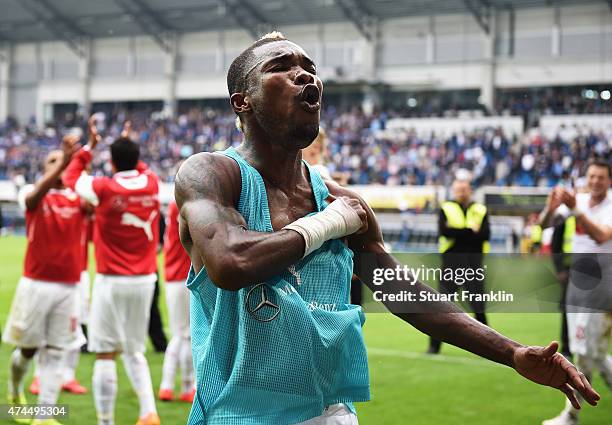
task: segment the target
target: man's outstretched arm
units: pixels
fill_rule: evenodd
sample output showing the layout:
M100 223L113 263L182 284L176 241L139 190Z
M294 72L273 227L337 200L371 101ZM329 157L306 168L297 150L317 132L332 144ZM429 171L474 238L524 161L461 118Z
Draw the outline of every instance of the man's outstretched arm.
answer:
M557 352L558 344L553 342L547 347L524 346L504 336L475 320L450 302L419 301L411 304L410 313L406 313L405 305L398 302L385 302L385 306L394 314L423 332L435 338L459 347L490 360L512 367L521 375L537 383L557 388L565 394L575 407L579 408L579 403L572 389L576 389L590 404L596 404L600 396L595 392L582 373L578 372L573 365ZM372 291L382 289L373 283L374 270L378 268L394 269L401 264L385 251L381 232L372 210L362 201L368 215L368 231L361 235L355 234L349 237L349 245L355 254L355 273ZM403 281L391 280L384 283L385 292L398 293L403 290L415 293L417 298L422 291L436 293L432 288L420 282L410 285ZM336 196L359 196L346 189L334 187L331 192Z
M234 160L218 154L201 153L192 157L181 166L175 181L175 196L181 219L181 239L197 272L205 266L213 282L222 289L235 290L269 279L278 274L325 240L355 232L365 221L365 213L359 203L342 201L334 207L310 217L302 218L275 232L258 232L247 229L247 224L236 208L240 190L240 173ZM357 226L347 227L341 216L352 214L356 217ZM361 210L361 218L352 208ZM334 222L331 218L335 211L337 217ZM314 234L313 229L321 231Z
M68 166L62 178L64 185L73 188L82 199L94 206L99 205L99 197L94 184L95 178L87 173L83 173L91 162L93 158L93 153L95 148L101 140L101 136L97 132L92 115L88 122L88 143L83 148L79 149ZM75 149L79 146L75 144Z

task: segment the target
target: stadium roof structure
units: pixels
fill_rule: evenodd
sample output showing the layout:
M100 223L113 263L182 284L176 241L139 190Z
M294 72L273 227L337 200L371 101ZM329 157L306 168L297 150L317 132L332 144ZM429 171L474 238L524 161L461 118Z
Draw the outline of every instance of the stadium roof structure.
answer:
M62 40L79 54L82 39L114 36L149 35L165 50L169 49L168 34L184 33L211 30L243 28L254 37L276 26L341 21L351 21L367 39L373 37L373 23L392 18L421 15L434 15L452 13L471 13L483 30L488 32L488 21L492 7L506 10L533 7L549 7L555 5L598 3L604 1L612 7L612 0L428 0L170 0L0 0L0 42L12 42Z

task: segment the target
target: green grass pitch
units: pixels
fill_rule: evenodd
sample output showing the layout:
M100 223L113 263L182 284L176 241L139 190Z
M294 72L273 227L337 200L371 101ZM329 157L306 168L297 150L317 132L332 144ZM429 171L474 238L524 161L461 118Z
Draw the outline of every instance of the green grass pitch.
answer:
M422 354L427 346L427 337L389 314L369 313L364 330L369 353L372 401L357 404L359 422L366 425L405 424L417 425L438 424L534 425L557 414L564 405L561 392L529 383L509 368L496 365L448 345L443 346L442 356L432 357ZM491 326L508 336L527 344L545 344L558 337L559 319L557 314L500 314L490 314ZM2 237L0 243L0 325L4 325L21 271L26 239L19 237ZM123 370L119 365L119 389L116 406L116 425L135 424L138 413L138 401ZM91 393L84 396L61 394L60 402L70 405L70 417L62 423L85 425L96 424L94 404ZM612 397L600 377L596 376L593 383L603 397L598 408L585 407L581 419L581 425L606 425L612 423ZM157 402L162 424L185 424L189 409L186 404ZM0 351L0 405L6 400L6 385L11 347L2 344ZM90 355L83 355L76 373L81 382L91 389L91 377L94 357ZM149 351L147 355L151 369L155 391L159 386L163 356ZM510 269L517 270L534 261L549 261L545 259L532 259L509 265ZM161 302L162 314L167 318L163 298ZM28 400L35 401L34 397L29 394Z

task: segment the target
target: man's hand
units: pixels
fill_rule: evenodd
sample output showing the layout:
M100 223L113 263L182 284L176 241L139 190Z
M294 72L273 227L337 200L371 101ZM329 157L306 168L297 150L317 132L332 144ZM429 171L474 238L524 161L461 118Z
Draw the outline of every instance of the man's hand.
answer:
M563 190L563 191L560 195L560 199L568 208L573 209L575 208L576 204L576 198L575 193L567 191L568 190Z
M70 161L73 155L77 152L80 147L78 142L80 138L76 135L70 134L72 135L67 135L63 137L61 145L61 149L63 154L62 167L65 168Z
M547 201L547 209L552 212L556 210L562 203L561 198L562 193L566 190L559 186L557 186L552 190L548 196Z
M368 218L367 214L360 201L357 199L346 196L341 196L338 198L330 194L327 200L330 204L339 199L342 199L347 206L355 212L361 221L361 227L356 231L350 229L350 233L342 236L347 236L351 234L362 234L368 231Z
M563 205L562 198L563 195L566 191L566 189L560 186L556 186L549 194L547 200L545 209L541 213L538 219L539 225L545 228L557 225L562 218L563 217L555 212L562 203Z
M530 346L517 348L514 354L514 368L518 373L536 383L556 388L563 392L575 408L580 409L580 403L574 392L574 388L590 405L596 405L601 396L593 389L583 373L579 372L574 365L558 352L558 342L551 342L548 347Z
M92 150L101 142L102 138L99 134L96 125L96 115L94 114L89 118L88 123L88 144Z
M124 122L124 125L121 133L121 137L128 138L129 138L131 130L131 122L132 121L128 120Z

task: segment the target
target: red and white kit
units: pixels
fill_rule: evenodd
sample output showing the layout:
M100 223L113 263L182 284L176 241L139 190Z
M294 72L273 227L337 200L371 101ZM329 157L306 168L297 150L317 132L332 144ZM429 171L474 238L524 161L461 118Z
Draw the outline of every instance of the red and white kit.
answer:
M172 336L165 353L160 390L160 397L163 401L172 399L176 373L180 368L181 376L181 399L185 401L192 401L193 373L191 350L189 308L190 310L189 291L185 285L191 262L181 243L179 235L179 209L173 200L169 205L167 214L166 227L163 250L164 254L165 288L169 319Z
M163 250L164 256L164 263L165 279L167 283L174 282L180 282L185 283L189 270L191 262L187 253L184 249L181 243L179 233L179 211L175 200L169 203L166 221L166 227Z
M166 297L168 309L170 325L173 336L189 337L189 292L185 285L191 262L189 257L181 243L179 235L179 212L176 204L173 200L169 205L166 223L166 228L163 251L164 253L164 265L166 288Z
M76 336L77 314L76 285L79 281L81 269L81 239L83 212L80 199L72 189L50 189L34 210L25 209L25 198L34 186L26 186L19 195L20 206L26 211L27 250L25 258L23 276L19 282L3 336L5 342L24 348L33 348L48 345L60 348L66 347L75 341Z
M93 177L82 172L93 157L87 146L76 154L64 173L63 180L66 186L73 187L84 200L95 206L95 218L93 235L97 272L93 287L89 326L90 331L89 350L93 352L113 352L120 351L132 353L145 351L145 342L156 275L156 254L159 237L158 177L140 161L135 170L117 172L111 177Z

